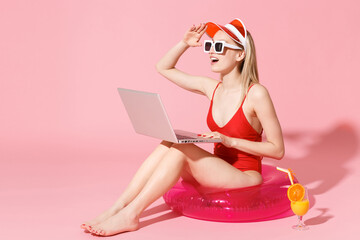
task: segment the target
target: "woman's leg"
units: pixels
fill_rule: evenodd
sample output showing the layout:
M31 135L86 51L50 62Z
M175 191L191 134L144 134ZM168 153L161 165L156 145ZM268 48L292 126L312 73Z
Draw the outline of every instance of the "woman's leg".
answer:
M132 231L138 229L139 221L139 216L144 209L161 196L176 183L180 176L186 162L183 155L175 149L170 148L161 161L139 194L135 197L133 201L115 215L109 218L105 221L93 227L90 231L96 234L106 236L113 235L121 232Z
M257 185L262 182L262 177L260 173L256 171L247 171L243 172L237 169L222 159L216 156L193 144L184 145L178 144L171 147L177 149L185 155L187 156L187 170L192 177L202 186L213 188L239 188Z
M260 179L256 179L256 173L244 173L235 168L223 160L192 144L174 144L165 155L139 194L135 197L133 201L115 215L95 227L90 231L96 234L106 236L116 234L121 232L137 230L139 223L139 216L150 204L160 197L176 183L184 169L187 169L192 176L202 185L210 187L221 187L232 188L255 185L261 183L261 174Z
M161 160L169 149L173 144L164 140L149 156L142 164L125 190L114 204L108 209L98 216L92 220L85 223L80 226L85 229L100 223L115 214L123 208L135 198L142 189L150 177Z

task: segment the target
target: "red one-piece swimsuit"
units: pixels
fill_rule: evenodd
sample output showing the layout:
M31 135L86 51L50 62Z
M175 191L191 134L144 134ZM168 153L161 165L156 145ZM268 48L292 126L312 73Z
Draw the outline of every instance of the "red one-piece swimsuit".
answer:
M212 114L213 99L216 91L220 83L219 83L214 90L211 101L207 118L207 125L211 131L216 131L224 135L231 137L245 139L250 141L261 142L262 140L262 132L259 134L250 124L246 118L244 114L242 106L246 98L247 94L245 96L238 110L225 126L219 127L214 120ZM253 170L257 171L261 174L261 161L262 157L257 156L238 150L239 149L225 147L222 143L214 143L214 155L218 156L232 165L238 169L242 171ZM248 93L252 86L249 88Z

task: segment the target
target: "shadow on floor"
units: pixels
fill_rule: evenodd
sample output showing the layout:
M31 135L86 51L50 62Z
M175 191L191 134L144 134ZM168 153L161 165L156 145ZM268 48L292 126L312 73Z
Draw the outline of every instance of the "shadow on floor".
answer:
M316 216L312 218L308 219L305 221L304 222L305 224L310 226L313 225L319 225L325 223L330 220L330 219L334 217L334 216L328 213L330 209L326 208L316 208L318 209L313 209L321 212Z
M354 158L358 150L359 140L354 127L349 124L344 123L336 126L332 129L330 131L321 133L302 132L284 133L285 144L288 141L295 143L300 143L305 150L306 154L298 158L289 158L285 156L284 163L286 164L285 168L291 168L295 173L300 182L305 185L313 185L309 190L311 191L311 195L320 195L326 193L342 181L348 174L352 174L352 170L347 168L347 164ZM280 160L279 165L283 164Z
M285 156L284 161L278 162L278 166L292 169L301 184L308 186L310 198L310 208L315 208L311 211L320 211L319 215L305 221L306 225L318 225L326 222L335 216L330 213L332 209L316 205L316 196L324 194L330 191L346 177L350 174L355 173L348 166L349 162L353 161L358 151L359 141L356 130L351 124L346 123L342 123L337 125L333 128L326 132L308 132L304 131L284 133L284 139L286 144L292 145L292 149L298 149L304 153L299 157L289 157Z
M181 215L175 212L171 211L171 209L164 203L160 205L159 205L144 211L141 215L140 218L140 228L142 228L155 223L171 219L176 218L181 216ZM156 217L146 220L141 220L141 218L149 217L149 216L161 213L162 212L166 212L166 213Z

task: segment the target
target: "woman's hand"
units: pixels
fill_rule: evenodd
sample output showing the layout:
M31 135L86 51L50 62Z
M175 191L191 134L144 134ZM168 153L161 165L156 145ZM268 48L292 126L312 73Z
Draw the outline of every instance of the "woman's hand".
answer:
M206 138L217 138L221 139L221 143L225 146L229 148L231 148L233 147L233 143L234 139L232 138L215 131L216 132L214 132L199 134L199 136Z
M183 40L188 46L193 47L199 47L203 45L199 42L203 34L205 33L206 29L207 28L205 23L201 23L201 24L195 26L194 24L185 34Z

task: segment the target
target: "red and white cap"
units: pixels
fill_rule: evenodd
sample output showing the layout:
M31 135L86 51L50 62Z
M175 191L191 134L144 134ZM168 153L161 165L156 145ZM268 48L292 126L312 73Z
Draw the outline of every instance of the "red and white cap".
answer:
M246 53L246 45L247 31L245 26L241 20L237 18L224 26L211 22L207 22L207 27L206 32L209 37L213 38L217 31L221 30L226 33L229 37L239 44L243 46Z

